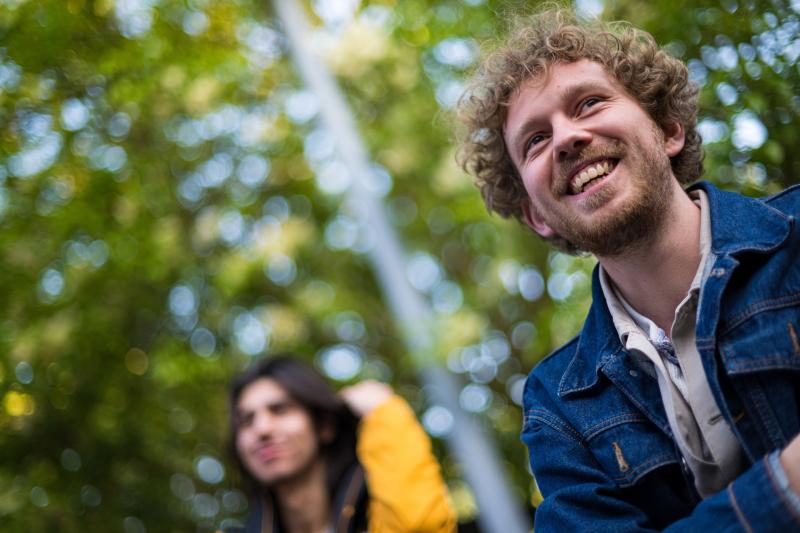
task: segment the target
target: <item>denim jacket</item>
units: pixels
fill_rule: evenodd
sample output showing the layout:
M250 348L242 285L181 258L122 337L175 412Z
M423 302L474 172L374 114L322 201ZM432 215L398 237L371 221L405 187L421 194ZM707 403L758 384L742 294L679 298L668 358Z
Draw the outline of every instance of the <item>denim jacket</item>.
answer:
M707 192L711 214L712 254L700 295L696 328L698 349L713 395L744 450L748 466L725 490L701 500L671 434L656 379L644 373L621 344L605 302L596 269L593 278L593 302L581 333L538 365L529 375L525 389L522 439L528 447L533 473L545 498L536 513L536 531L641 531L645 530L786 532L800 530L800 515L781 489L770 453L785 447L800 430L800 232L795 219L800 213L800 186L760 201L720 190L705 182L694 185Z

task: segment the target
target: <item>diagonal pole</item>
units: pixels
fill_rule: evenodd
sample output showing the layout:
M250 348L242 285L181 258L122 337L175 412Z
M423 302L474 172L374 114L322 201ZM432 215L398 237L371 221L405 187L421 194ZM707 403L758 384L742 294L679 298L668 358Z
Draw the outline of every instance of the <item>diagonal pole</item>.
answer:
M374 234L375 242L369 253L369 259L390 309L400 328L405 345L413 359L432 402L445 408L453 415L453 427L447 439L448 447L463 467L466 480L474 493L480 510L478 518L482 530L488 533L522 533L530 530L530 524L518 505L517 497L511 492L497 453L490 439L475 419L461 410L457 400L459 388L456 378L448 372L432 364L434 346L433 315L427 302L410 286L403 269L406 259L398 239L387 219L382 201L370 192L365 185L371 181L372 170L369 155L359 134L350 109L337 83L326 66L308 47L310 31L305 14L294 0L273 0L274 9L282 23L297 67L303 80L316 96L320 105L321 118L328 131L335 135L339 155L354 179L347 195L348 204Z

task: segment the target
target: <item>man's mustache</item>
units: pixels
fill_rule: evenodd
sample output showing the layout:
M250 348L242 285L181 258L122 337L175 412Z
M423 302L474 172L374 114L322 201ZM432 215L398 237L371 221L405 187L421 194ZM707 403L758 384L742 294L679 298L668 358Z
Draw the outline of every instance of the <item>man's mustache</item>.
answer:
M601 144L597 144L593 143L589 146L561 161L557 164L554 186L558 189L558 193L562 194L569 190L569 182L575 170L583 167L588 163L602 159L622 159L626 154L626 149L622 143L616 141L611 143Z

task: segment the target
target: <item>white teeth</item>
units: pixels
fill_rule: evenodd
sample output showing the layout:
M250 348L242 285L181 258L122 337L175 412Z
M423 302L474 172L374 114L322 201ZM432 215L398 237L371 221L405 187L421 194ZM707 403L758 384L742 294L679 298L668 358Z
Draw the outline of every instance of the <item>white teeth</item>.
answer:
M610 173L613 168L613 164L609 161L605 161L603 162L594 164L580 172L573 180L570 185L571 192L574 194L580 193L585 185L590 181L600 176Z

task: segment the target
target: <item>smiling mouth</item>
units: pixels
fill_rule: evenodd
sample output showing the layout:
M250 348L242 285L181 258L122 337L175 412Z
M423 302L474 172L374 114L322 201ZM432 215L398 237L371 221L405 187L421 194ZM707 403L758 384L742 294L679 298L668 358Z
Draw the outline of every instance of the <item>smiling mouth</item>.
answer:
M569 185L569 191L571 195L576 195L581 193L588 189L594 183L611 173L616 166L618 160L612 159L597 161L587 166L574 176Z

